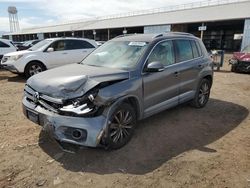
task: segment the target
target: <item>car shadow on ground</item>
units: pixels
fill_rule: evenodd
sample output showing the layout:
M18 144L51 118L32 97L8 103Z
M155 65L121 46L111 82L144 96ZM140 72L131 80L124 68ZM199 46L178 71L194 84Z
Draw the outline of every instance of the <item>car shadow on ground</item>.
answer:
M63 157L58 157L61 152L57 144L49 139L47 135L42 131L40 134L40 147L50 156L62 164L65 169L76 172L81 171L102 174L120 173L137 174L145 174L158 168L164 163L172 158L181 154L187 151L197 149L204 152L218 152L211 148L207 147L207 145L216 141L238 126L249 114L248 110L244 107L233 103L215 99L211 99L204 109L194 109L188 105L184 105L165 111L139 122L132 140L124 147L118 150L112 151L106 151L102 149L96 149L86 148L79 150L76 154L64 153Z
M24 75L22 74L17 74L11 73L3 69L0 69L0 74L1 72L0 77L0 81L4 80L8 80L8 82L16 82L25 83L26 81L26 79Z
M22 83L26 83L27 80L26 79L24 75L14 75L16 76L8 77L8 81L11 82L17 82Z

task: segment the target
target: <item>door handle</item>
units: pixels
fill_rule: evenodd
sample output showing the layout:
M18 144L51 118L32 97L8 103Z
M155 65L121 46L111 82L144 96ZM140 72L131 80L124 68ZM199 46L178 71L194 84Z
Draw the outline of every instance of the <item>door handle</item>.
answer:
M201 64L198 65L199 68L203 68L205 66Z
M174 76L177 77L179 76L180 72L176 71L175 73L174 71Z
M69 54L67 52L63 52L65 53L61 53L64 54Z

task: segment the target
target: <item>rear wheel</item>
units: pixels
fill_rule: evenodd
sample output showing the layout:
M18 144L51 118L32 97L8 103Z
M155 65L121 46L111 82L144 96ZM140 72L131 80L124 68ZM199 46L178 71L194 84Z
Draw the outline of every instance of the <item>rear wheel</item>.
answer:
M196 92L195 98L192 100L191 105L196 108L201 108L205 106L209 99L211 86L211 82L207 79L205 78L203 79L202 79Z
M109 120L108 130L106 142L107 148L112 149L118 149L122 147L129 142L133 134L135 125L136 123L136 114L132 106L126 103L123 103L123 104L116 108Z
M32 62L28 64L25 69L25 76L28 78L45 70L47 69L45 67L42 63L38 62Z

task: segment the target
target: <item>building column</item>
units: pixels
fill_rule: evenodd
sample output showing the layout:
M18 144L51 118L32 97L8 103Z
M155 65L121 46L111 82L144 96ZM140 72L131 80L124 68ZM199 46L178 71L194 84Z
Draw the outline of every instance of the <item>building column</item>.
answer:
M110 30L108 28L108 40L110 40Z
M241 46L241 50L245 47L250 44L250 19L245 19L244 28L242 42Z
M96 40L96 31L94 29L93 32L94 40Z
M44 38L44 34L42 33L37 33L37 37L39 40L43 40Z

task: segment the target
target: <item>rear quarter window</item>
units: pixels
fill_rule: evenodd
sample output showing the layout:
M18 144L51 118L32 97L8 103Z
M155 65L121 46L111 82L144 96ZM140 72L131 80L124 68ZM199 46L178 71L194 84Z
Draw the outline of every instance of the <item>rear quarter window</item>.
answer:
M198 41L195 41L198 51L200 57L201 56L203 55L200 44Z
M195 41L191 40L191 42L190 40L193 52L193 57L196 58L200 57L201 56L199 50L198 52L198 48Z

